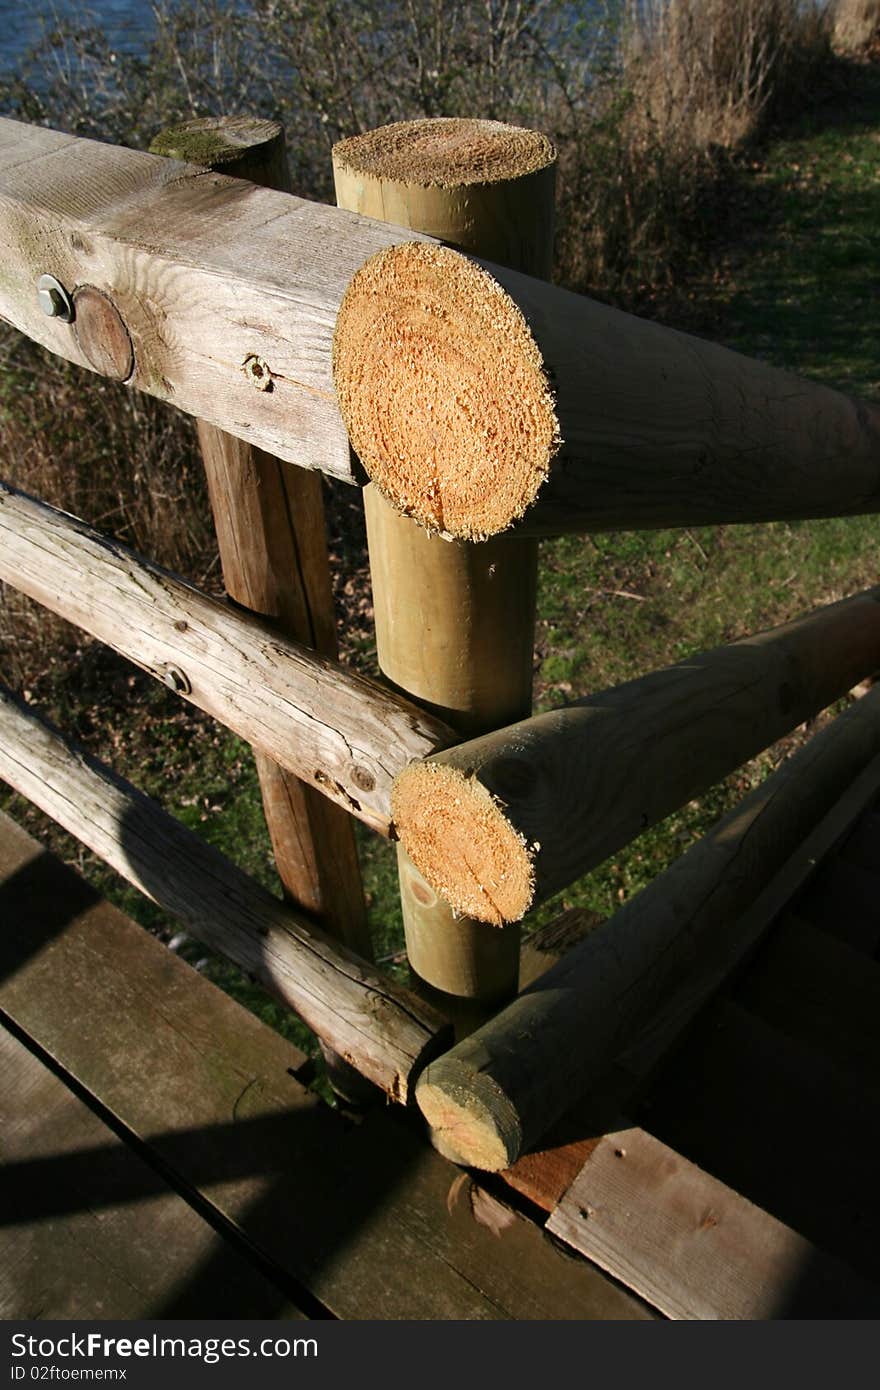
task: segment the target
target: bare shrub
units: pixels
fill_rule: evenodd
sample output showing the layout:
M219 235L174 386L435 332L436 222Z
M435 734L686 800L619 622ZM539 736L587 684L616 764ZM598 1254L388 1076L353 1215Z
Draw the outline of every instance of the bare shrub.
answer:
M830 41L830 17L826 0L687 0L635 0L631 7L624 49L624 81L634 95L633 120L641 119L652 127L653 136L698 150L715 146L734 148L755 136L766 118L802 89L811 72L827 59Z
M880 0L835 0L833 8L833 32L832 41L835 51L842 54L859 54L880 40Z

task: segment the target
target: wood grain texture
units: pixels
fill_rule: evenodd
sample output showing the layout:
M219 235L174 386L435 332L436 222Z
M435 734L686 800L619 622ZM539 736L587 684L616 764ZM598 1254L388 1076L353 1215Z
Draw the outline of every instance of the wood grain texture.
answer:
M430 1007L390 981L284 905L138 791L94 759L67 746L58 734L6 691L0 689L0 777L50 815L156 903L183 922L194 937L228 957L306 1021L318 1036L395 1100L406 1103L411 1073L425 1051L435 1050L443 1023Z
M419 1079L416 1098L431 1124L454 1125L460 1159L503 1168L532 1146L558 1117L617 1063L633 1078L643 1077L771 924L815 867L816 858L840 838L877 793L880 780L880 692L856 703L781 768L664 873L606 923L596 929L491 1022L428 1067Z
M386 835L390 822L390 785L395 772L410 760L455 737L436 720L387 690L285 639L271 628L211 598L73 518L0 483L0 577L101 640L161 680L178 671L188 688L180 692L284 767Z
M472 736L527 716L531 712L537 576L537 545L530 539L479 544L431 536L370 485L364 495L379 665L393 686L450 724L462 736ZM396 123L337 143L332 154L337 202L351 211L393 221L529 273L551 274L557 152L541 134L493 121L438 119ZM518 984L519 938L516 927L500 935L479 921L457 913L426 883L403 849L398 849L398 868L408 959L416 978L441 993L462 1034L514 995Z
M226 592L237 604L274 623L285 636L334 660L338 654L321 476L293 466L201 420L199 433ZM330 804L317 788L302 781L260 752L256 759L266 821L284 893L295 906L314 915L323 928L368 960L373 956L352 819L341 806ZM194 119L163 133L153 141L152 150L281 190L291 192L283 129L278 123L229 117Z
M68 360L91 367L71 325L45 317L36 300L36 282L42 273L52 273L69 292L88 284L112 299L130 337L135 359L129 383L298 465L354 480L348 440L336 402L330 365L331 341L341 296L355 271L378 248L418 237L357 216L173 160L3 119L0 125L0 232L5 250L0 282L0 315L36 341ZM247 364L257 359L267 365L270 379L257 382Z
M536 535L843 515L880 510L880 408L728 350L548 285L512 270L467 259L450 248L420 245L385 248L358 271L341 306L334 347L337 390L353 443L371 477L399 509L449 536L494 536L519 520L519 534ZM426 402L433 409L429 426L423 417Z
M880 589L876 588L811 613L778 628L687 659L671 667L441 753L425 767L411 766L399 776L392 794L392 813L404 848L429 883L458 910L496 922L511 920L570 884L641 833L839 697L880 666Z
M876 1317L880 1309L880 1287L868 1285L840 1262L822 1254L805 1239L641 1129L630 1128L604 1137L548 1222L547 1229L632 1288L667 1316L678 1319L743 1320L790 1318Z
M458 1173L429 1149L422 1136L384 1110L355 1126L327 1108L295 1078L303 1055L118 913L96 919L74 908L76 877L56 864L62 875L41 899L19 881L20 898L31 916L2 914L0 1007L108 1112L125 1135L144 1144L154 1164L265 1263L274 1280L305 1286L334 1316L357 1319L642 1319L651 1315L591 1265L564 1257L532 1223L517 1215L499 1236L477 1222L468 1203L447 1201ZM50 1164L43 1179L62 1211L68 1195ZM46 855L35 883L45 882Z
M201 1216L5 1028L0 1028L0 1310L3 1319L140 1319L178 1317L304 1318L283 1292ZM46 1168L54 1170L56 1185L47 1181ZM9 872L9 854L3 854L3 868ZM63 1192L62 1210L58 1210L58 1190Z

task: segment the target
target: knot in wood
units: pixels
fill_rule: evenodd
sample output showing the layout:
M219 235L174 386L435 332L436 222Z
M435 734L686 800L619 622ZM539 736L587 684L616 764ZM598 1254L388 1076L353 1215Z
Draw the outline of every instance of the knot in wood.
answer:
M245 359L242 365L242 370L253 386L262 391L271 391L273 387L273 375L267 362L261 357L255 354L249 354Z

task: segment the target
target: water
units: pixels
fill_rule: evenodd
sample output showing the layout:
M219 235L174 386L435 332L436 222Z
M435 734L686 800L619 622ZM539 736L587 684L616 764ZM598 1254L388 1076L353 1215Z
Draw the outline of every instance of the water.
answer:
M73 0L39 0L23 5L20 0L0 0L0 80L15 72L28 49L40 39L44 26L50 28L58 18L82 16L85 11L100 26L113 46L121 53L143 54L154 31L154 22L150 5L142 0L93 0L86 6Z

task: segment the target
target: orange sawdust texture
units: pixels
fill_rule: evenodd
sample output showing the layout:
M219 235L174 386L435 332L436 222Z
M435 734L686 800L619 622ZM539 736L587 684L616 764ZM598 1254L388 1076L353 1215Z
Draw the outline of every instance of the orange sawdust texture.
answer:
M393 784L391 802L395 829L407 854L434 890L449 903L454 912L496 925L520 920L529 909L534 895L534 873L532 851L506 817L501 805L476 778L434 762L413 763L400 774Z
M337 142L333 149L334 160L351 171L385 181L394 181L422 187L454 188L476 184L489 184L531 174L552 164L556 158L556 151L551 141L538 132L489 120L452 118L398 122Z
M502 531L523 514L538 494L560 442L555 407L539 350L520 309L489 273L457 251L429 244L409 242L378 253L357 272L343 298L334 337L333 364L338 400L352 443L371 478L390 503L434 533L479 541Z

